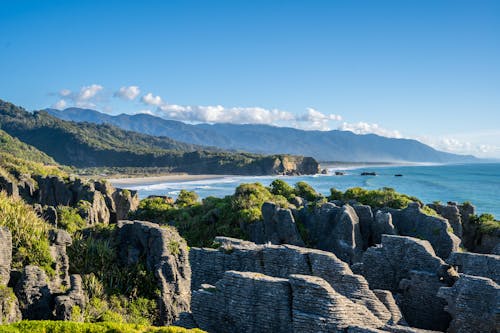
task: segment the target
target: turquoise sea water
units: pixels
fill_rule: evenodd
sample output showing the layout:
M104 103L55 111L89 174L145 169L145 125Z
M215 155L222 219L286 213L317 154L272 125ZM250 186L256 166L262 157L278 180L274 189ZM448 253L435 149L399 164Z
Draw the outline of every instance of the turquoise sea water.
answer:
M475 205L479 213L488 212L500 218L500 163L490 164L435 165L421 166L374 166L350 168L330 166L329 175L267 177L248 177L230 176L221 178L181 182L167 182L152 184L139 184L125 186L117 182L115 186L138 190L141 198L151 195L167 195L175 197L181 189L194 190L203 198L209 196L216 196L220 197L234 193L235 187L241 183L260 182L265 185L269 185L274 179L280 178L292 185L299 181L305 181L310 184L318 191L327 195L331 186L343 191L352 187L362 187L368 189L377 189L383 187L391 187L400 192L415 196L427 203L435 201L455 201L459 202L470 201ZM371 171L376 172L378 176L361 176L360 172ZM337 170L346 172L344 176L337 176L330 174ZM394 174L402 174L402 177L395 177Z

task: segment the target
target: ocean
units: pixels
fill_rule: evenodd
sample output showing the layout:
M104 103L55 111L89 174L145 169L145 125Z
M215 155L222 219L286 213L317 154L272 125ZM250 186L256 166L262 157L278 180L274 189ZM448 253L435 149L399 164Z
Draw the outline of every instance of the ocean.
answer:
M398 166L358 166L352 167L331 165L327 167L329 174L325 175L293 176L261 176L257 177L241 176L230 176L219 178L192 181L172 182L164 182L152 184L137 184L124 186L118 182L113 185L139 191L138 192L141 199L150 195L168 195L174 197L183 189L195 191L202 198L209 196L222 197L233 193L236 186L243 183L259 182L267 186L275 179L280 178L292 185L299 181L304 181L310 184L318 191L326 195L332 187L343 191L352 187L360 187L368 189L376 189L389 186L399 192L418 197L425 203L454 201L459 202L469 201L476 206L478 213L490 213L500 218L500 163L489 163L487 164L426 165ZM361 176L361 172L376 172L377 176ZM342 177L334 175L334 171L341 171L345 173ZM399 173L402 177L395 177Z

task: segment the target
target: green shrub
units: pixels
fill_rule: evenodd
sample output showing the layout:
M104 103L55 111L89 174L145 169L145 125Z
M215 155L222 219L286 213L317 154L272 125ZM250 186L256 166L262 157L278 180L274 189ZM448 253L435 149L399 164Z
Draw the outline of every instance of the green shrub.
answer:
M77 333L203 333L204 331L197 329L187 329L173 326L165 327L158 327L135 324L130 324L111 322L83 323L67 321L23 321L7 325L0 325L0 331L7 333L70 333L68 332Z
M399 209L406 208L410 202L420 202L417 198L396 192L394 189L385 187L377 190L368 190L358 187L352 188L345 191L342 197L344 201L354 200L362 204L368 205L375 208L388 207Z
M276 179L270 184L269 189L270 193L274 195L277 195L285 197L288 200L292 199L295 195L295 193L294 188L284 181L280 179Z
M192 206L198 203L199 198L197 194L193 191L189 191L182 189L184 190L181 190L175 202L176 205L181 208L186 207Z
M500 221L495 220L495 219L494 215L487 213L485 213L478 216L479 215L470 215L469 221L474 224L478 225L479 227L479 231L483 234L494 234L499 233L500 235Z
M173 205L163 198L161 197L154 197L150 198L147 198L140 201L138 208L135 212L131 213L131 217L135 219L141 220L152 221L158 223L165 223L168 216L167 212L173 208Z
M86 226L86 222L79 214L79 209L66 206L57 206L58 222L58 227L64 229L72 234Z
M330 191L330 197L329 195L328 200L342 200L343 198L343 192L334 188L331 188Z
M48 238L48 232L51 227L34 212L33 208L20 199L7 196L6 192L0 191L0 226L6 227L11 231L12 235L13 250L12 255L12 268L18 269L31 264L40 266L51 275L55 272L52 267L53 260L50 254L50 246Z
M323 197L322 195L316 192L312 186L303 181L302 181L295 183L295 193L296 195L305 199L308 201L315 201Z

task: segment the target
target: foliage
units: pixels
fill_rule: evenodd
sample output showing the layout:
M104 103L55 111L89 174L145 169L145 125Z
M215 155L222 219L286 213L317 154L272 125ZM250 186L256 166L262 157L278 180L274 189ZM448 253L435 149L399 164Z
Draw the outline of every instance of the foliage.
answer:
M158 327L134 324L128 324L112 322L87 323L83 323L67 321L23 321L15 323L0 326L1 331L7 333L66 333L70 332L77 333L201 333L204 331L197 329L187 329L173 326L165 327Z
M188 191L184 189L182 189L179 194L175 202L176 205L181 208L189 206L191 206L197 203L199 199L198 195L193 191Z
M33 208L25 203L20 199L7 196L5 192L0 192L0 226L6 227L11 231L12 235L13 252L12 255L13 259L12 266L15 269L19 269L27 265L32 264L37 265L45 269L47 273L52 274L53 270L51 266L53 264L53 260L50 254L48 235L50 227L47 223L38 217Z
M475 215L470 215L469 221L474 224L478 225L479 227L479 231L484 234L494 234L499 233L500 235L500 221L494 219L496 218L491 214L485 213L487 214Z
M74 208L67 206L58 206L57 208L58 222L58 226L72 234L86 226L86 221L78 214L79 208Z
M354 200L362 204L363 204L378 208L385 207L400 209L407 207L410 202L420 202L417 198L396 192L394 189L385 187L377 190L369 190L358 187L347 189L341 196L338 190L332 189L331 192L330 200L339 200L339 197L345 201Z
M173 208L173 203L162 197L153 197L149 198L146 198L140 201L138 208L133 214L134 219L150 221L161 223L166 221L168 215L167 212Z
M307 183L303 181L301 181L295 184L295 194L307 200L308 201L315 201L320 199L323 197L320 193L316 192L312 186Z
M274 195L279 195L284 197L288 200L292 199L295 195L295 193L294 188L284 181L280 179L276 179L271 183L269 187L269 191Z
M28 160L20 158L9 153L0 152L0 167L2 167L11 174L17 176L24 174L47 176L52 175L63 177L67 177L69 169L61 167L54 165L46 165L39 162L35 162Z
M11 136L4 131L0 129L0 152L10 154L20 159L27 160L33 162L39 163L45 165L58 165L51 157L40 151L34 147L27 144L23 142L18 139Z

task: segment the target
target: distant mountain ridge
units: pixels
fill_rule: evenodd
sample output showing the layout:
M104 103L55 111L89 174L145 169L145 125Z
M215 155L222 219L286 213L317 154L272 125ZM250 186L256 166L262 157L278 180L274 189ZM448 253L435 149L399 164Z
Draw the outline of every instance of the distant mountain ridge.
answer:
M300 156L284 155L262 155L247 153L239 153L224 151L210 147L183 143L164 136L154 136L126 130L109 124L96 124L88 122L77 122L61 120L44 111L29 112L11 103L0 100L0 129L23 142L32 146L51 157L60 164L79 167L125 167L148 168L163 168L171 172L186 172L196 174L228 174L251 175L294 174L313 174L318 172L318 164L313 158ZM19 145L7 140L14 150Z
M169 120L146 114L137 114L133 115L123 114L113 116L89 109L69 108L64 110L46 109L48 113L61 119L76 121L84 121L101 124L106 123L125 129L156 136L166 136L176 140L191 144L214 146L224 149L231 149L266 154L274 154L279 153L311 156L318 160L323 161L368 162L413 162L454 163L477 162L478 159L470 155L460 155L439 151L416 140L389 138L373 134L360 135L347 131L308 131L291 128L265 125L237 124L205 124L191 125L179 121Z

